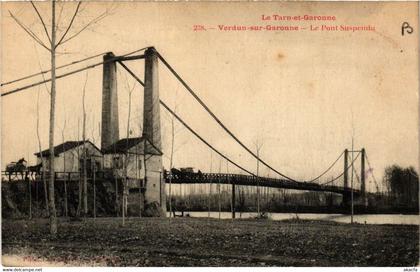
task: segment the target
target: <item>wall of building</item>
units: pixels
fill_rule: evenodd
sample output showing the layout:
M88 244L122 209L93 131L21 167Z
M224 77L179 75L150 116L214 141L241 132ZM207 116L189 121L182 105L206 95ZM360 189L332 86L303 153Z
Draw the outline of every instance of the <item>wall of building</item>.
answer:
M143 151L140 147L144 144L139 142L139 145L131 148L127 155L123 154L104 154L104 167L108 169L113 169L115 175L119 178L125 178L125 166L127 169L128 185L129 189L135 188L139 188L140 180L145 187L145 196L144 194L145 204L156 202L166 211L166 204L165 183L163 179L162 155L146 155L146 165L147 183L144 183L145 172L144 155L134 153L139 153Z
M55 157L55 172L78 172L80 167L79 158L82 159L83 149L83 145L79 146L61 153ZM97 164L99 164L101 170L102 168L102 153L91 144L87 142L86 147L88 156L91 160L95 160ZM47 172L49 169L49 157L44 158L42 159L44 168ZM41 159L39 156L37 159L37 164L41 163ZM60 177L66 174L58 173L57 175Z
M162 156L155 155L151 157L146 161L146 165L147 169L146 172L147 178L146 187L145 198L148 203L154 202L158 202L164 211L166 212L166 204L165 183L163 177Z

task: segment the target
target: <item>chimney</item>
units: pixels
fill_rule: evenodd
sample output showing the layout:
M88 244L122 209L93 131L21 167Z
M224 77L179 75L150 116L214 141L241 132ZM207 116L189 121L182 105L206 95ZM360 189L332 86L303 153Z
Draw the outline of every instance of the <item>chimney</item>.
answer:
M155 48L151 47L145 51L145 74L144 83L145 81L144 90L144 103L143 126L143 136L147 138L154 146L161 150L161 142L160 119L160 106L159 97L158 74L158 57Z
M114 143L119 140L119 132L118 109L117 82L116 63L115 61L108 61L116 56L112 52L108 52L103 58L104 62L103 67L103 80L102 103L102 117L101 140L101 149L107 148Z

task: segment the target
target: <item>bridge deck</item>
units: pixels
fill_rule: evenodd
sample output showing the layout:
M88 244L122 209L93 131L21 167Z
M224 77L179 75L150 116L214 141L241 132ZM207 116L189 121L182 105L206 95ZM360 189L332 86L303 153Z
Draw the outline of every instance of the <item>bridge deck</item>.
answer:
M343 194L351 194L351 188L347 188L330 185L322 185L314 183L304 182L296 182L284 179L280 179L263 177L258 178L250 175L234 174L204 173L179 173L177 174L173 174L170 181L169 175L164 175L165 182L168 183L170 182L174 184L207 184L211 183L216 184L231 184L249 186L256 186L258 185L264 187L278 188L313 191L322 191ZM360 190L353 190L353 193L357 195L360 194Z
M210 173L183 173L172 174L171 178L167 173L164 173L164 179L166 183L179 184L231 184L247 186L255 186L290 189L298 190L331 192L346 195L351 194L351 188L346 188L338 186L328 185L322 185L314 183L304 182L296 182L284 179L261 177L258 178L250 175L236 174ZM77 172L56 172L56 182L64 181L73 182L78 182L80 178L80 174ZM6 172L2 172L2 181L4 182L11 181L9 182L25 180L25 175L11 175ZM115 179L108 173L98 170L96 177L99 183L101 179ZM26 176L30 181L37 182L41 181L41 175L37 174L37 175ZM362 191L358 190L353 190L354 195L360 195ZM88 181L92 179L92 177L88 177ZM48 172L46 175L48 181Z

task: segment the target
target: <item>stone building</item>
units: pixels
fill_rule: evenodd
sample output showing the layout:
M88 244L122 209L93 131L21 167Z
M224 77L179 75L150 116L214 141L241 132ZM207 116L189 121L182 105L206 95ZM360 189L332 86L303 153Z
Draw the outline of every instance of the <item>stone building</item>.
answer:
M149 141L141 137L129 138L122 139L104 149L103 151L104 161L104 171L112 171L114 177L123 181L126 179L129 195L129 202L128 205L135 206L138 201L130 201L132 199L139 199L138 193L141 192L145 208L149 204L153 203L162 208L162 205L166 205L165 200L165 191L162 185L163 181L162 152Z
M54 153L55 157L54 164L55 171L58 177L65 175L64 172L70 172L77 173L83 169L84 147L86 150L86 161L88 176L92 171L94 166L98 170L102 170L102 153L92 142L88 141L67 141L54 147ZM37 158L37 164L40 164L42 161L42 166L45 171L49 171L49 165L50 155L49 148L40 152L34 154Z

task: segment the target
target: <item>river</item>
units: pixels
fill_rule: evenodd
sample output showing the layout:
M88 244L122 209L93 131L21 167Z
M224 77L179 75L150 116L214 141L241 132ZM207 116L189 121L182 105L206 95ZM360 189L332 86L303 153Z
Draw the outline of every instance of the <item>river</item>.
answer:
M420 225L420 215L387 214L362 214L360 215L354 215L353 219L355 223L366 224L391 224L414 225ZM346 214L329 214L307 213L268 213L268 217L272 220L277 220L296 219L297 216L299 219L320 220L332 221L342 223L351 223L351 216ZM184 216L188 214L189 216L194 217L208 217L208 212L184 212ZM236 214L236 218L243 218L243 219L256 217L257 213L242 213L242 216L238 211ZM220 219L231 219L232 217L231 212L220 212ZM210 212L210 218L219 218L219 212Z

